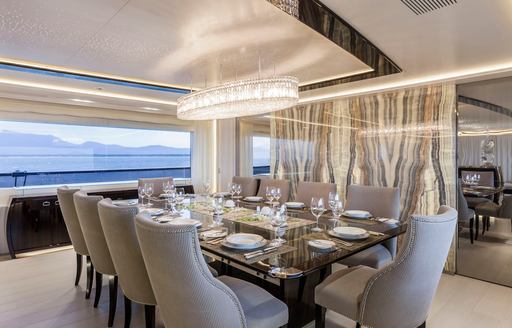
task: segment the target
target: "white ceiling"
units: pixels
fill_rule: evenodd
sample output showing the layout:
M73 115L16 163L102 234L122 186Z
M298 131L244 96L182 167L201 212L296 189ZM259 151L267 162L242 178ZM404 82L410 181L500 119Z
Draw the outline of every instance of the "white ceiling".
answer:
M424 15L416 15L399 0L321 0L330 8L364 35L403 69L403 73L374 79L310 91L301 94L302 101L309 101L319 98L340 96L368 92L378 89L383 89L434 81L467 77L486 71L491 72L507 70L512 74L512 44L511 40L512 22L512 0L459 0L457 4L440 9Z
M297 76L302 83L338 76L350 75L370 68L353 56L308 27L264 0L196 0L192 1L172 0L87 0L30 0L22 1L0 0L0 56L64 67L176 85L198 88L224 80L239 78L257 77L259 57L264 75L279 74Z

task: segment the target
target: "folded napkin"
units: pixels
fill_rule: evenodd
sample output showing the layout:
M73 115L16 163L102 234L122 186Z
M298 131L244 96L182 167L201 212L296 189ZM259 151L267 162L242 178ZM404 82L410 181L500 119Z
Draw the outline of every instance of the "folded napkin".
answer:
M378 219L376 219L380 222L388 224L399 224L400 222L400 221L396 219L380 218Z

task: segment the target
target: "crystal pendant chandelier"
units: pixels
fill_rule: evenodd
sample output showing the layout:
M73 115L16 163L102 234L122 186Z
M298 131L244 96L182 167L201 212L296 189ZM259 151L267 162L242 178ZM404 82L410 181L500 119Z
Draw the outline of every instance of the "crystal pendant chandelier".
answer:
M178 99L177 110L177 115L179 119L186 120L203 120L233 118L237 117L257 115L267 113L292 107L297 104L299 98L298 81L297 77L285 76L276 76L276 77L241 80L235 81L193 92Z

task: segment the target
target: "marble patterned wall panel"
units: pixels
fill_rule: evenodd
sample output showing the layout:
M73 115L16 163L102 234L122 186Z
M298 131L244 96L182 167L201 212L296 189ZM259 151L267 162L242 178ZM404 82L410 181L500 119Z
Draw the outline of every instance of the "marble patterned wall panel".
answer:
M401 219L405 220L412 214L434 214L441 204L455 206L456 163L455 158L455 122L456 94L454 85L435 85L430 86L304 105L275 113L271 122L272 145L271 150L271 170L275 177L286 178L292 180L292 198L295 194L298 181L319 181L336 183L340 192L344 194L347 185L356 184L399 187L401 191ZM453 271L454 255L452 251L447 270Z

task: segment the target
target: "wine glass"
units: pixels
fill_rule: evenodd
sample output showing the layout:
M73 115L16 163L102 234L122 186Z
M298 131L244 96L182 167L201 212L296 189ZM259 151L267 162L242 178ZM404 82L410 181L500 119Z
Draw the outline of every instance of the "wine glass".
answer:
M144 204L145 190L144 186L139 186L138 189L138 195L141 200L141 206L145 206Z
M210 191L211 186L209 180L207 180L203 182L203 186L204 190L206 196L208 196Z
M266 189L266 194L265 192L266 197L271 205L272 205L274 196L273 197L274 192L272 191L274 188L270 186L267 186Z
M151 202L151 199L150 199L153 193L153 183L146 183L144 186L146 196L148 197L148 201L147 206L149 207L153 205Z
M185 197L185 193L184 188L176 188L176 202L178 205L182 205L184 201Z
M238 198L242 197L240 195L242 191L242 187L241 184L236 184L235 191L237 195L237 199Z
M223 201L224 203L223 197L219 196L221 197L215 197L213 200L214 216L213 214L214 225L212 226L222 226L222 222L223 216L222 218L223 210Z
M233 199L236 192L236 184L234 183L229 183L228 186L228 192L230 193L231 197L231 199Z
M271 192L274 199L276 200L277 204L279 204L279 200L281 196L281 192L280 188L273 188Z
M330 207L332 211L337 201L338 202L340 199L339 194L336 192L330 192L329 195L329 207Z
M312 231L317 232L323 231L324 230L319 227L319 218L325 211L326 210L324 204L323 198L319 198L313 197L311 201L311 213L315 216L316 220L316 227L312 228Z
M272 246L279 246L285 243L286 242L285 240L281 238L284 234L286 230L284 226L286 222L286 211L282 212L283 211L275 211L272 216L271 220L271 224L275 229L275 234L276 238L269 244Z
M336 200L332 206L331 205L333 217L336 222L338 222L341 216L344 211L343 202L339 200L337 202Z

